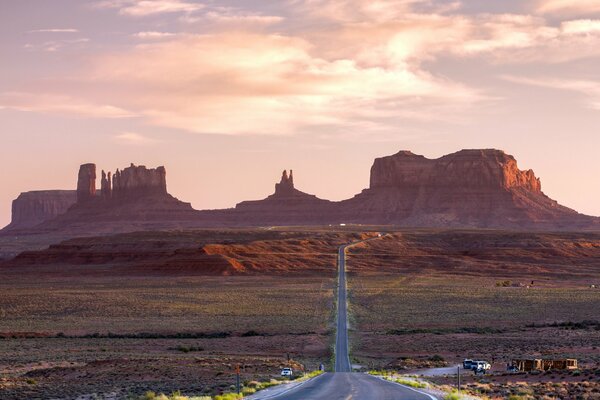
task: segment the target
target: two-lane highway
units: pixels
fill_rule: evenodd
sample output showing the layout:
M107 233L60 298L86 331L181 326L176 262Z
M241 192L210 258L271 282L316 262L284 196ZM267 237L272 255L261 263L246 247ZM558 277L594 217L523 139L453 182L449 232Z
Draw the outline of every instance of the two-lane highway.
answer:
M337 303L336 332L335 355L335 364L334 368L335 372L352 372L352 368L349 357L347 305L347 292L345 264L345 252L348 245L339 248L338 253L338 292Z
M391 382L364 373L353 373L349 355L348 334L346 269L346 248L363 242L358 242L340 247L338 251L338 288L336 326L336 333L334 373L326 373L311 380L289 388L283 387L270 389L252 396L251 399L262 400L414 400L437 400L433 396L408 387Z

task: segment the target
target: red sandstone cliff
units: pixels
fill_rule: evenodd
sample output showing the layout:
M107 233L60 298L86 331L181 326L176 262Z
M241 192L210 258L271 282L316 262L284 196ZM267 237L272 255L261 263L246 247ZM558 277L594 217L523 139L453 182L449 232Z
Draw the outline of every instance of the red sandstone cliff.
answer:
M167 193L165 167L152 169L132 165L111 175L101 171L100 193L96 193L96 165L84 164L78 173L77 202L65 213L35 228L31 233L56 232L74 235L147 230L233 226L306 225L323 225L345 223L392 225L403 227L440 227L491 228L529 230L600 230L600 218L582 215L553 201L541 191L541 184L533 172L520 170L515 159L501 150L463 150L434 160L406 151L376 159L371 169L370 187L351 199L339 202L323 200L295 188L293 174L284 171L274 193L262 200L240 202L234 209L196 211L187 203L182 202Z
M45 191L33 191L21 193L12 203L12 217L11 222L5 229L10 230L30 228L64 213L76 202L76 191L72 190L47 190Z
M309 221L317 221L321 220L325 221L328 217L323 214L328 212L334 203L303 192L294 187L293 173L290 169L289 175L284 169L280 182L275 184L275 192L263 200L245 201L237 204L235 210L230 213L229 221L237 225L242 225L246 224L255 225L263 225L268 224L279 225L284 221L285 225L298 224L303 224Z
M342 207L351 222L397 224L405 226L444 227L467 227L565 229L589 226L595 223L593 218L582 215L557 203L542 192L540 181L531 170L519 171L515 158L499 150L488 149L484 150L464 150L435 159L430 159L405 151L386 157L376 159L371 169L370 187L352 199L342 202Z

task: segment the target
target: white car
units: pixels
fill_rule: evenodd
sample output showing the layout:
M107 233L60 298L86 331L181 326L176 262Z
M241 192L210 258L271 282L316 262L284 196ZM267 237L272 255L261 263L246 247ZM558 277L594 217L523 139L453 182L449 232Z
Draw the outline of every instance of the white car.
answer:
M293 376L293 372L292 368L286 367L281 370L281 376L286 377L291 377Z
M470 368L476 372L480 372L484 373L489 370L491 369L491 365L488 362L484 361L473 361Z

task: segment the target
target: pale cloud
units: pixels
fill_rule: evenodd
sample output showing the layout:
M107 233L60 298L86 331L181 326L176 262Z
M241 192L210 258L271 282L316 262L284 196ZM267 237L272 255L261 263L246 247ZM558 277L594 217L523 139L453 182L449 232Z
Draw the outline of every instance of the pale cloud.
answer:
M565 90L581 94L586 99L586 103L589 108L600 110L600 81L568 79L545 78L535 78L511 75L507 75L502 78L508 81L521 84L559 90Z
M135 37L139 39L146 40L150 40L163 39L172 37L176 35L177 34L169 32L149 31L145 31L141 32L138 32L132 35Z
M29 33L78 33L79 31L78 29L70 28L51 28L49 29L43 29L31 30L27 32Z
M550 14L562 16L569 15L587 15L600 13L600 0L540 0L538 4L536 11L542 14Z
M96 3L96 7L103 8L114 8L119 10L119 14L134 17L142 17L161 14L170 13L194 12L200 10L205 7L204 4L180 0L107 0Z
M563 62L600 55L600 25L598 20L586 19L568 20L550 24L543 17L517 14L460 14L460 2L439 2L424 0L290 0L285 19L303 22L289 32L280 32L283 18L230 7L207 7L198 13L201 4L177 0L155 1L111 0L98 5L118 9L121 14L140 16L166 12L184 12L173 21L215 22L201 26L211 33L201 34L144 31L133 34L134 38L144 40L121 51L112 51L89 57L88 69L70 78L88 89L85 95L88 104L110 104L117 98L121 107L154 125L201 133L236 134L291 134L309 130L312 126L345 127L369 127L370 132L392 131L400 121L433 120L459 122L467 109L498 97L431 72L430 65L443 57L469 58L482 63L502 63ZM58 79L54 87L64 87Z
M566 21L561 24L562 31L566 34L591 34L600 33L600 20L583 19L579 20Z
M303 39L275 34L223 33L216 35L190 35L176 40L138 46L134 51L110 55L97 59L90 78L102 85L113 85L112 94L155 124L195 132L230 134L258 133L269 134L290 134L310 125L344 124L347 120L370 118L384 118L398 115L398 110L393 107L378 107L383 103L390 105L395 102L405 104L407 99L437 99L466 104L479 98L475 91L417 69L413 70L402 64L390 69L377 66L362 66L352 59L326 60L313 53L314 46ZM138 90L144 90L145 96L137 96Z
M229 8L223 8L215 10L209 11L204 14L203 18L215 22L229 24L235 24L238 29L242 24L262 25L271 25L279 23L286 19L282 17L273 15L265 15L247 12Z
M64 40L57 40L47 41L40 43L28 43L24 45L24 49L31 51L36 51L55 52L67 47L78 45L81 46L86 44L91 40L87 38L76 38L78 39Z
M155 140L157 139L150 138L141 134L134 132L123 132L114 136L115 141L125 144L136 145L146 145L153 144L159 141Z
M22 111L75 116L79 117L100 118L126 118L134 116L132 113L114 105L93 103L88 100L80 99L65 95L17 92L5 92L0 94L0 107Z

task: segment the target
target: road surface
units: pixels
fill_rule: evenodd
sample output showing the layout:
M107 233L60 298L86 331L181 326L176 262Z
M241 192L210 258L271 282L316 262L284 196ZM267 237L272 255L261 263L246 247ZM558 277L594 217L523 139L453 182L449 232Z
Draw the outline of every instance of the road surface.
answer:
M335 358L334 372L352 372L352 368L349 357L347 314L347 293L345 267L346 262L345 253L347 246L341 246L338 251L338 293L337 306L336 329Z
M433 396L414 389L384 380L377 377L361 373L353 373L349 357L346 278L346 261L345 252L350 245L339 247L338 258L338 290L336 328L335 359L334 373L325 373L308 381L290 386L276 387L262 391L250 397L253 399L262 400L437 400Z

